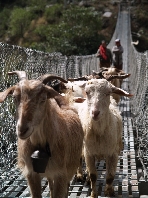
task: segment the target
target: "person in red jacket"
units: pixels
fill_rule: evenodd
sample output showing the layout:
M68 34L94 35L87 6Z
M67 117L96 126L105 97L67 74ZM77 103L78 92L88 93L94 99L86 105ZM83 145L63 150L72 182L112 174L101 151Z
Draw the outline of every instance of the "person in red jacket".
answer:
M112 54L110 49L106 47L106 42L103 40L97 52L97 57L99 57L100 63L100 67L110 67L112 64Z

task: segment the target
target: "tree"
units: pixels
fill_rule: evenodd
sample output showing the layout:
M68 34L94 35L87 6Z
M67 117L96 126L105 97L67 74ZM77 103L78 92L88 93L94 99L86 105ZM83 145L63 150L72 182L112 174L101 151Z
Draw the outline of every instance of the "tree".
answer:
M10 11L9 9L5 8L0 12L0 36L3 36L7 30L9 26Z
M68 9L63 10L61 20L56 24L52 24L40 27L36 30L40 36L45 38L46 40L47 51L51 52L56 51L56 52L60 52L65 55L83 55L95 53L101 38L98 35L98 31L100 27L101 29L101 19L99 13L92 8L88 8L75 6L72 6Z
M11 14L10 25L10 29L9 29L12 36L19 36L23 37L23 35L25 31L28 27L30 23L32 17L32 13L28 11L24 8L25 9L21 8L14 8Z

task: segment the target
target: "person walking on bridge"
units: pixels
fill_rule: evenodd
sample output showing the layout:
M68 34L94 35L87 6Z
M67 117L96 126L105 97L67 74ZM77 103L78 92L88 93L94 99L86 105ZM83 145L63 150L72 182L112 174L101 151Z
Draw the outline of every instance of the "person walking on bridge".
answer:
M112 64L112 54L111 50L106 47L106 42L103 40L97 52L97 57L99 58L100 62L100 68L103 67L110 67Z
M115 47L114 45L112 49L113 57L113 63L114 67L120 70L122 70L123 64L123 60L122 56L123 52L124 51L122 46L120 42L120 39L116 39L115 42Z

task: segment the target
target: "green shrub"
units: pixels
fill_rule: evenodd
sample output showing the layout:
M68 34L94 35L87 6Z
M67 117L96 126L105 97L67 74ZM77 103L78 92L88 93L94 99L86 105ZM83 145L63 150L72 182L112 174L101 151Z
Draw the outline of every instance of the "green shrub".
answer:
M98 46L98 44L100 40L98 34L98 29L100 28L101 24L101 20L99 15L94 9L90 8L87 8L74 6L69 9L63 11L63 15L62 22L58 24L54 25L48 27L48 33L46 36L48 43L48 48L50 49L54 46L55 50L67 55L79 55L83 54L83 55L95 53Z
M34 42L30 44L30 48L35 50L42 51L46 51L46 47L45 43L39 42L41 43L35 42Z
M12 36L18 36L23 37L23 35L29 26L30 25L30 21L31 21L33 17L31 12L26 10L27 9L19 8L14 8L11 14L10 25L9 29Z
M35 7L37 7L41 9L44 9L47 3L47 0L28 0L27 3L28 1L28 6Z
M0 25L0 36L3 36L7 30L9 25L9 21L10 15L11 13L9 9L5 8L0 12L0 22L1 20Z
M53 23L59 21L59 20L62 15L63 5L59 4L56 4L48 7L46 7L44 15L45 15L46 19L49 23Z
M38 37L39 35L42 41L44 39L46 42L48 35L49 30L50 32L49 27L51 25L40 25L39 27L38 25L34 31L34 33L38 35Z

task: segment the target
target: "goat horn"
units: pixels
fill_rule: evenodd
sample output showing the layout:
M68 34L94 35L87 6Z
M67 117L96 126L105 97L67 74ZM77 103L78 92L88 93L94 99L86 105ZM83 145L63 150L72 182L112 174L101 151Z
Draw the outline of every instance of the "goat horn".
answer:
M27 79L26 72L24 71L11 71L13 72L8 72L8 75L12 75L17 74L20 80L25 79Z
M42 81L43 84L46 84L51 80L57 79L65 83L67 83L69 82L61 77L50 74L46 74L37 78L38 80Z
M123 79L127 78L132 74L126 74L124 75L104 75L104 78L109 81L111 81L113 79Z
M115 69L117 73L120 73L124 71L116 68Z
M101 67L100 70L101 72L106 71L108 71L109 68L103 67Z
M123 74L119 76L122 78L120 79L124 78L122 79L127 78L131 75L131 74Z
M101 77L99 78L105 78L104 74L103 76L103 71L102 71L97 74Z
M81 76L83 77L75 78L68 78L68 81L74 82L73 81L85 80L85 81L89 79L85 76Z
M93 76L97 75L101 72L97 72L93 70L92 73Z
M107 68L104 68L104 69L98 72L96 72L96 71L92 70L92 75L93 75L93 77L96 77L98 79L98 78L104 78L103 73L104 71L108 71L108 69ZM107 70L106 70L107 69Z

